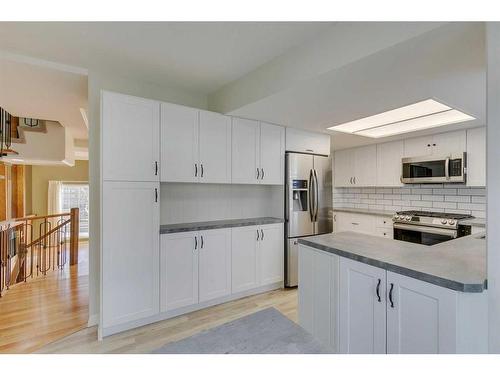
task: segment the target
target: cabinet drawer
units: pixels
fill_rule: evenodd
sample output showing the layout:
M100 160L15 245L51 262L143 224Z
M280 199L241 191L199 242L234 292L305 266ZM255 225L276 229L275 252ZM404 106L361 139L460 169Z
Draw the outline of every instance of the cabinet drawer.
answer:
M378 227L374 229L374 233L376 236L393 239L393 228L391 227Z
M380 228L392 228L393 225L392 218L388 216L374 216L374 219L375 227Z

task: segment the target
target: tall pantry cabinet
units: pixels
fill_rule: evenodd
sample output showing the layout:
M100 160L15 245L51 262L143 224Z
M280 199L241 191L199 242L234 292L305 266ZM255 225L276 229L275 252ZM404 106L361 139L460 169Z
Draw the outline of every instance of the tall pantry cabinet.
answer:
M160 159L159 143L160 127L160 104L155 101L103 91L101 97L101 152L102 156L101 175L102 186L101 199L101 335L106 335L128 328L127 323L159 314L159 227L160 223L159 204L160 187L159 183Z

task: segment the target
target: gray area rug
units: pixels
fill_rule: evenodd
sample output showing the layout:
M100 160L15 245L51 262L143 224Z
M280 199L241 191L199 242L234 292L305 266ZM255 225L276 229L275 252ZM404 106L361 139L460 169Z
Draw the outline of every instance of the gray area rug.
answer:
M152 353L159 354L324 354L331 352L321 344L302 328L287 318L274 308L269 308L205 331L204 331L182 340L165 345Z

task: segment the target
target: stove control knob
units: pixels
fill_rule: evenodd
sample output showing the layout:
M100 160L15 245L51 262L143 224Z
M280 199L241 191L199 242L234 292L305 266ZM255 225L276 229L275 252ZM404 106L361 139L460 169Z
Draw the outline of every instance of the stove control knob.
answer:
M405 218L403 218L407 221L410 221L411 220L411 216L405 216Z
M441 221L441 225L442 223L443 225L447 223L447 220L446 219L442 219Z
M451 225L455 225L456 223L456 221L452 219L450 219L449 221L448 219L448 224Z
M394 220L400 220L400 216L399 215L395 215L394 218Z

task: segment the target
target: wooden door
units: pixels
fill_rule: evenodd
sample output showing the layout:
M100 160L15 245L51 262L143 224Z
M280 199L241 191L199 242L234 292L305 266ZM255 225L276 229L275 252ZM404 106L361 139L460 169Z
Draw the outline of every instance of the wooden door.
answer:
M105 181L103 185L102 208L102 258L101 265L102 283L101 287L102 299L102 320L103 328L114 326L154 315L159 312L159 203L156 199L156 193L159 189L159 183L147 182L109 182Z
M198 232L183 232L181 233L165 234L161 235L160 284L160 303L162 311L169 311L198 303L198 245L199 237Z
M104 181L159 181L159 166L160 156L159 133L160 123L159 102L110 92L103 92L101 100L102 164L102 175Z

